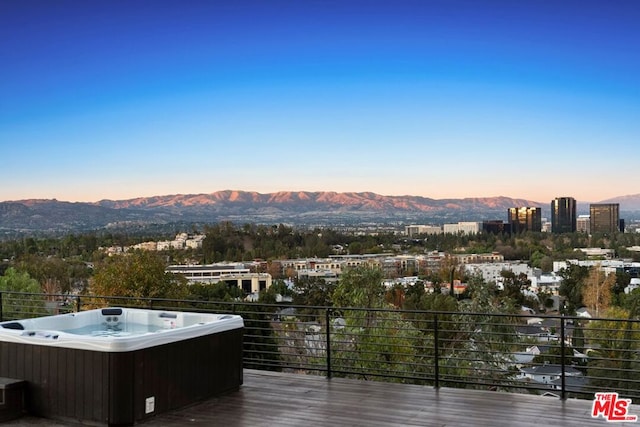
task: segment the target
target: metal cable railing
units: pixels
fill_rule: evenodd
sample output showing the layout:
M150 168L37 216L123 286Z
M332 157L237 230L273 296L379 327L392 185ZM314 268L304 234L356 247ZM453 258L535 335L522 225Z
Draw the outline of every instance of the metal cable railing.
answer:
M298 306L283 304L160 299L81 295L77 296L0 292L0 321L13 320L78 311L107 306L136 307L169 310L241 314L245 322L243 357L245 367L255 369L417 384L439 387L475 388L539 394L550 393L563 398L572 397L592 399L594 393L611 391L628 398L640 399L640 321L633 319L582 318L573 316L554 316L425 311Z

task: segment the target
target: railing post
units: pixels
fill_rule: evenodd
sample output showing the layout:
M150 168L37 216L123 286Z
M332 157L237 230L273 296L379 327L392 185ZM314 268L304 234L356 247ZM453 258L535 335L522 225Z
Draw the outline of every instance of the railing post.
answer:
M561 399L564 400L566 399L566 386L565 363L565 354L566 350L565 337L565 322L564 315L561 315L560 320L560 331L561 349L560 353L561 357Z
M439 387L439 336L438 319L438 315L434 313L434 369L435 373L434 382L434 386L437 390Z
M3 292L0 291L0 321L3 321Z
M332 375L331 362L331 339L330 337L331 333L330 316L331 312L331 308L327 308L325 311L326 336L326 349L325 351L326 355L326 359L327 379L331 379Z
M81 310L81 300L80 296L77 296L76 299L76 312L80 312Z

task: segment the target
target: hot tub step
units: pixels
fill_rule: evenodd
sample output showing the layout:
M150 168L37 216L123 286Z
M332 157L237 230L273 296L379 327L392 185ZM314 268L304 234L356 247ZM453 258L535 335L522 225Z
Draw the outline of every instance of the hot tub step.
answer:
M25 382L24 380L2 377L0 377L0 422L2 422L18 418L24 414L24 394Z

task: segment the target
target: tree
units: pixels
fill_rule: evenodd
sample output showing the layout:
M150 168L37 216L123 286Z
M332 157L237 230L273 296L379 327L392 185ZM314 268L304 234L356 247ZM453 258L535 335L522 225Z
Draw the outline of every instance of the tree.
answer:
M583 281L588 275L589 271L587 267L580 266L576 264L569 264L568 268L561 269L558 274L563 278L562 282L559 288L559 295L566 297L567 309L570 313L583 306L582 293Z
M96 267L91 288L92 294L102 296L122 296L136 298L170 298L177 299L184 298L187 294L186 279L182 276L166 272L166 266L163 260L158 254L148 251L135 251L122 255L110 257Z
M332 299L334 306L341 307L378 308L384 306L384 299L385 289L382 282L383 277L381 268L366 266L366 265L347 269L341 276L336 287L333 292Z
M608 309L611 304L613 286L615 285L617 275L613 274L606 275L598 266L590 268L588 276L584 283L582 292L583 296L583 302L585 306L594 312L596 317Z
M533 267L538 268L542 268L542 260L547 256L543 252L539 250L536 250L531 254L530 259L530 265ZM551 270L546 270L549 271Z
M385 301L396 308L400 308L403 307L405 298L405 287L401 284L396 284L387 291L385 297Z
M459 264L458 258L451 256L447 256L442 262L438 273L439 277L438 283L448 283L450 290L450 294L453 295L453 281L457 277L459 280L464 274L464 267Z
M419 370L432 365L431 363L418 363L426 348L434 348L430 346L425 346L425 338L411 322L404 319L399 311L390 311L378 312L373 316L357 316L355 312L348 310L343 313L347 325L342 328L334 328L332 342L332 363L336 372L346 373L350 376L370 378L375 379L377 375L395 377L394 381L402 382L417 375Z
M431 292L426 292L421 282L407 289L404 305L403 317L412 323L415 328L421 332L421 338L422 342L419 346L420 350L415 360L415 364L419 372L423 371L425 375L433 374L430 370L434 362L435 352L434 347L436 318L439 325L438 341L442 354L454 354L454 350L449 353L448 346L456 340L459 333L458 324L454 318L460 303L456 298L448 294L444 294L439 291ZM436 313L434 312L450 312L451 314Z
M604 314L605 320L590 321L585 332L589 345L593 350L588 361L588 373L590 385L598 389L617 391L623 395L636 398L640 397L637 386L640 376L640 361L638 354L640 347L640 323L632 320L637 314L634 310L630 311L617 307L610 307Z
M583 359L574 356L574 347L565 344L564 349L559 344L552 344L549 348L547 352L536 355L531 362L534 364L553 364L560 365L562 362L562 355L564 351L564 361L567 366L579 367L578 366L584 367L585 363Z
M45 310L44 298L40 295L21 295L12 293L25 293L40 294L41 290L40 285L37 280L30 277L28 273L17 271L15 268L11 267L6 270L4 275L0 277L0 291L10 293L3 295L2 301L2 320L26 318L43 314Z
M278 303L278 296L285 297L293 297L293 292L287 285L283 280L275 280L269 288L262 290L259 294L259 298L258 302L265 304L274 304Z
M553 258L549 256L544 256L540 261L540 267L542 271L546 273L549 272L553 271Z
M582 322L576 321L572 336L572 345L579 353L584 353L585 349L585 345L584 326L580 323Z
M40 283L42 290L49 295L62 293L70 290L69 270L65 261L60 258L54 257L40 257L33 255L28 255L21 259L19 263L21 270L27 271L31 277L35 279Z
M272 285L268 288L271 290L275 293L280 295L283 296L289 297L293 297L294 292L293 291L285 281L281 279L276 279L278 280L273 280Z
M322 278L312 277L295 280L294 284L293 295L293 303L297 305L309 307L301 310L308 313L317 311L313 307L324 307L332 305L331 300L331 296L334 285Z
M236 286L231 286L227 283L223 281L218 281L220 282L209 284L193 284L188 286L189 298L204 301L233 301L241 299L244 295L242 290Z
M266 272L270 274L274 280L280 279L284 279L283 278L282 266L280 262L273 261L269 261L267 265L267 270Z
M525 292L529 289L531 282L525 273L521 273L517 275L512 271L508 270L504 270L500 273L503 280L504 289L502 293L503 296L510 299L517 305L524 305L528 306L532 305L536 306L539 305L532 297L531 295L525 295Z
M332 358L336 371L348 372L352 375L358 376L373 373L408 377L415 375L414 368L417 355L423 338L419 331L397 311L378 311L379 308L393 308L384 299L385 289L382 283L382 270L376 267L361 266L345 270L332 294L333 303L347 324L343 327L334 329Z
M426 293L421 282L407 289L403 307L407 311L417 311L419 312L406 313L405 317L413 321L415 326L426 334L433 330L433 315L430 313L424 313L424 311L431 312L449 312L453 313L458 311L458 302L455 297L438 292ZM452 315L440 315L439 318L445 322L451 322ZM448 338L445 331L444 338Z
M494 384L501 381L509 383L509 374L503 370L504 366L512 363L509 355L516 340L515 326L518 320L508 317L495 317L496 314L516 313L516 309L510 299L499 298L495 284L485 282L480 275L469 278L469 291L471 298L460 302L460 311L454 314L451 321L442 325L448 336L441 347L442 375L443 380L449 379L452 385L458 384L461 379L478 383L475 387L483 387L485 381ZM471 383L468 387L474 387Z
M619 270L615 272L616 278L615 283L612 288L612 305L624 306L625 295L624 290L630 283L631 279L631 274L623 270Z
M235 308L235 312L243 317L245 332L243 343L243 351L244 367L248 369L257 369L279 371L282 358L278 340L277 340L272 321L265 320L273 318L273 308L249 303L245 305L239 305Z
M356 254L362 254L363 252L363 248L361 243L357 241L353 242L348 245L349 254L353 255Z
M493 282L488 283L479 275L474 275L468 279L468 291L470 298L461 302L460 307L460 311L476 313L486 313L490 314L505 313L516 313L520 307L515 307L513 300L501 298L497 285Z

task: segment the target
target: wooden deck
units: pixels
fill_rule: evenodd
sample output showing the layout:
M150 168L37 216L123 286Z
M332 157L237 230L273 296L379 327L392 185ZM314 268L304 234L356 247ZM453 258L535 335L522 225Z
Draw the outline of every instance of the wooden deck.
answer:
M610 424L601 418L593 419L590 414L592 401L570 399L564 402L556 398L510 393L444 388L437 390L431 387L334 378L329 380L323 377L245 370L244 384L239 391L203 402L171 413L161 414L138 425L145 427L220 426L284 426L456 426L466 425L481 426L604 426ZM42 420L26 417L6 425L44 424ZM640 406L634 404L629 412L633 415L640 415Z
M247 370L240 391L175 412L162 415L142 424L146 427L159 426L303 426L457 426L465 425L482 426L601 426L610 424L601 418L594 419L590 416L592 401L571 399L564 402L556 398L509 393L443 388L438 390L429 387L335 378L328 380L322 377ZM634 405L630 413L640 415L640 406Z

